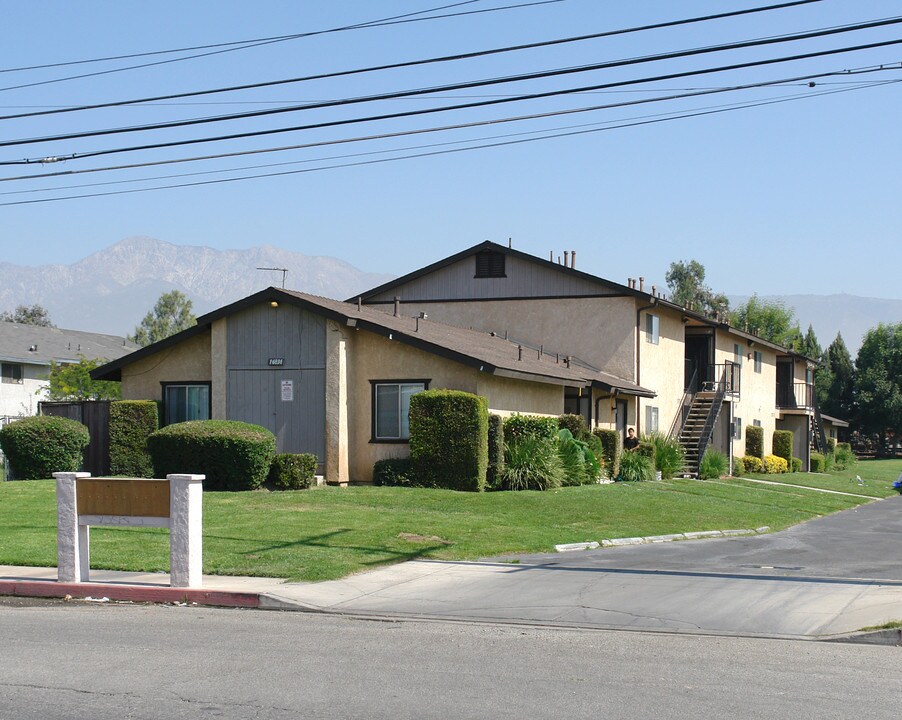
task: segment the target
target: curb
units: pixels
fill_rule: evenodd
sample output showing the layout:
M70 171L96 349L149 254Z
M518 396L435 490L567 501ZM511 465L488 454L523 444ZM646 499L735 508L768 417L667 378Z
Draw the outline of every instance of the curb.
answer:
M189 603L206 606L256 608L261 606L260 594L255 593L164 587L127 585L111 583L64 583L46 580L0 580L0 595L49 598L78 598L78 599L103 597L118 601L161 603Z
M676 541L715 538L750 536L770 532L770 526L764 526L754 529L738 529L703 531L651 536L604 539L599 542L592 542L574 543L555 545L555 551L560 552L566 552L582 550L595 549L600 546L604 548L648 544L653 544Z
M897 647L902 646L902 629L894 628L896 629L888 629L872 631L862 631L839 636L824 638L819 639L824 642L847 643L859 644L891 646Z

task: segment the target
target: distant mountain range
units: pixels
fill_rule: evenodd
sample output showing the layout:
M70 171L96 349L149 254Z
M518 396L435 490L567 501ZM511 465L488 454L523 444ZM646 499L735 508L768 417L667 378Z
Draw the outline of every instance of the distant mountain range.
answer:
M866 332L880 323L902 323L902 300L873 298L842 294L825 295L806 295L760 296L763 300L783 302L786 307L794 310L803 334L811 324L822 347L826 349L840 331L854 360ZM735 307L747 301L748 297L730 296L731 306Z
M49 265L31 267L0 263L0 310L12 310L18 304L40 304L48 310L51 319L58 327L123 335L131 333L163 292L179 289L192 300L195 314L200 315L272 285L281 286L282 273L255 269L261 267L288 268L285 287L341 300L385 282L394 276L364 272L339 259L321 256L313 257L269 246L221 251L206 247L180 246L147 237L135 237L126 239L70 265Z
M288 268L285 287L341 300L390 280L392 275L366 273L335 257L305 255L269 246L223 251L205 247L176 245L146 237L128 238L72 264L31 267L0 263L0 310L12 310L18 304L39 304L47 308L54 323L63 328L122 335L130 334L162 293L175 289L184 292L193 302L195 314L201 315L271 285L281 285L281 273L256 268ZM793 309L804 333L810 323L825 348L840 331L854 358L865 331L881 322L902 322L902 300L882 299L838 294L769 296L764 299L781 301ZM733 307L745 301L747 297L730 297Z

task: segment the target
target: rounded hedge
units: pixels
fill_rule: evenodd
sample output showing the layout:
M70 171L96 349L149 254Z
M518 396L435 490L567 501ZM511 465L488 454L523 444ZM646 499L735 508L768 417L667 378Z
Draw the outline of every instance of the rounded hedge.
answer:
M262 426L236 421L198 420L169 425L148 436L147 444L153 463L155 475L161 477L175 473L205 474L204 488L210 490L252 490L258 488L267 477L276 449L275 435Z
M317 456L309 453L299 454L286 454L276 454L269 469L269 480L277 489L289 490L306 489L312 486L317 465Z
M81 423L67 418L48 416L32 416L9 423L0 430L0 446L10 463L13 476L18 479L28 480L50 478L54 472L75 472L81 467L83 459L82 452L90 441L89 430Z

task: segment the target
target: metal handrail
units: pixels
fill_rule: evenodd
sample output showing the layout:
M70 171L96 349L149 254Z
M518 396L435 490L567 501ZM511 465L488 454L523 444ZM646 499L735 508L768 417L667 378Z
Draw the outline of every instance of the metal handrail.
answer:
M817 431L816 439L818 451L825 454L827 453L827 444L826 435L823 428L823 423L816 396L817 395L813 394L813 403L814 418L817 425Z
M793 381L795 382L781 383L777 383L776 404L777 408L796 409L813 409L814 404L814 386L808 382Z
M698 461L701 462L712 434L719 413L723 404L724 398L727 392L727 372L728 368L725 364L720 380L718 382L715 396L710 408L698 442Z
M698 370L696 369L693 374L688 385L685 390L681 403L675 415L670 428L669 435L670 438L679 438L681 435L690 411L693 400L698 390Z

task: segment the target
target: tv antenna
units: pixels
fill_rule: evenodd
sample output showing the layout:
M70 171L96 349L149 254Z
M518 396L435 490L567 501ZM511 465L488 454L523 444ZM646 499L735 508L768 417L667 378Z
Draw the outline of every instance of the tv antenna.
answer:
M285 281L288 270L287 268L265 267L258 267L255 269L266 271L278 271L282 273L282 283L281 285L282 289L285 289Z

